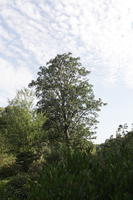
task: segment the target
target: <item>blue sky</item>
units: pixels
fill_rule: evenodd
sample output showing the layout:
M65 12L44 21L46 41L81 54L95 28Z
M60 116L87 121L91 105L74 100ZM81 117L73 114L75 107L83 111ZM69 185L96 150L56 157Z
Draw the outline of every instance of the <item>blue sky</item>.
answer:
M44 65L50 58L55 57L57 53L72 52L74 57L79 55L84 66L91 71L90 77L90 81L94 86L95 96L101 98L109 104L102 109L99 118L100 124L99 122L97 133L97 143L102 142L115 132L119 124L128 123L130 127L132 122L133 94L133 8L133 0L78 0L0 0L0 106L6 106L8 98L13 98L17 90L27 85L35 76L40 65Z

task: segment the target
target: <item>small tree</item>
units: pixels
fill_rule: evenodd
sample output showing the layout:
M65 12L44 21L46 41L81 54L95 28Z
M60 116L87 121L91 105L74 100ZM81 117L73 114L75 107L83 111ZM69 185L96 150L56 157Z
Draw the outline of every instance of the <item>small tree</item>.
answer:
M9 151L15 154L26 151L35 150L37 147L39 139L40 136L41 138L42 130L42 126L44 119L44 117L40 114L35 111L32 106L35 98L34 94L28 89L25 88L18 91L15 98L10 101L9 100L9 105L1 111L0 116L0 132L2 135L6 140Z
M97 122L97 112L100 111L101 106L104 104L101 99L95 100L95 98L92 87L88 80L88 74L91 73L83 67L80 62L80 58L75 58L71 56L71 52L66 54L58 55L53 59L52 59L44 66L40 67L37 79L32 81L29 85L31 87L35 87L36 91L36 95L39 100L37 104L39 111L43 112L47 119L48 120L44 123L44 127L48 132L48 137L49 141L57 141L64 142L68 144L73 143L79 143L83 139L90 137L94 133L94 129Z

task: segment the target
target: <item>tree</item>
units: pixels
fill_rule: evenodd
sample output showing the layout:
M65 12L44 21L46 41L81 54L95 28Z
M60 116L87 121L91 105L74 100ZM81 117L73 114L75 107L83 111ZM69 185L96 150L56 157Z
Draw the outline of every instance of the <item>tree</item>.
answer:
M16 161L17 166L19 166L19 169L26 172L29 168L33 161L39 158L42 154L44 150L44 144L42 145L43 132L42 125L44 121L44 117L41 113L37 113L35 108L34 105L34 101L35 97L32 91L28 89L25 88L18 91L14 99L11 100L6 108L2 109L0 109L0 139L2 139L3 144L0 148L0 152L4 153L5 152L9 154L7 155L13 155ZM0 143L1 145L1 140Z
M9 145L9 152L15 154L15 155L21 152L28 151L36 148L36 144L38 143L39 137L41 137L42 131L42 125L44 121L44 117L40 114L35 112L37 111L32 108L34 98L35 98L33 93L28 89L25 88L18 91L15 98L10 101L9 100L9 105L0 112L0 132L2 136L6 139L7 145L8 147ZM36 139L36 143L35 145L35 141Z
M9 104L10 106L14 106L17 107L15 106L22 108L27 109L32 111L34 107L35 101L35 95L33 91L28 89L29 88L24 88L19 90L18 90L16 95L15 98L14 98L11 100L9 100Z
M37 79L32 81L29 85L31 87L35 87L36 95L39 100L37 104L39 111L43 112L47 119L44 125L44 129L48 131L48 137L49 141L56 141L64 142L68 144L75 142L79 143L80 140L90 137L94 133L94 129L98 121L96 119L98 115L97 112L100 111L101 106L104 104L101 99L95 100L95 98L92 87L88 80L88 75L90 72L88 71L81 65L79 56L78 58L73 58L70 52L66 54L58 55L55 58L50 60L45 66L41 66L38 75Z

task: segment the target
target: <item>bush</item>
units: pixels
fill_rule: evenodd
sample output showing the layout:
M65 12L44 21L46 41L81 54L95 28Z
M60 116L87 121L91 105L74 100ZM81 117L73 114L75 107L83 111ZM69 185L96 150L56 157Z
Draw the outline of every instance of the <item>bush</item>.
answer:
M18 167L15 165L10 165L8 166L4 166L0 168L0 179L2 180L3 179L17 175L17 174L19 171Z
M6 199L17 200L22 200L20 199L24 200L28 199L30 187L30 181L31 181L29 176L24 174L20 175L18 175L10 180L5 186L4 190L5 196Z
M100 146L98 152L94 154L88 154L84 152L78 151L68 151L60 152L60 156L52 153L48 160L49 162L45 165L37 182L32 185L30 200L66 200L71 200L69 199L78 200L132 200L133 194L132 190L133 180L133 168L132 149L133 141L131 135L119 138L108 140L105 144Z
M90 157L86 154L81 152L64 152L64 159L63 159L58 162L52 163L45 165L43 170L40 176L38 183L34 184L32 187L31 195L30 199L35 200L50 200L48 199L55 200L67 200L74 199L79 200L88 198L92 196L93 190L94 190L93 185L90 184L92 180L91 179L89 168L89 164L91 163L91 154Z

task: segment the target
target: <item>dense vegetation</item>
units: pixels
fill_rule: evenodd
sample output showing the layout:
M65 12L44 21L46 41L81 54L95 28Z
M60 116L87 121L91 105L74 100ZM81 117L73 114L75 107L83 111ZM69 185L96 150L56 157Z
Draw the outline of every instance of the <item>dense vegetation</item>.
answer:
M0 200L80 200L133 200L133 194L132 190L133 180L133 131L127 132L126 127L120 126L118 130L115 138L111 137L102 144L98 145L94 145L92 141L94 137L97 121L98 112L104 104L101 99L96 100L93 91L93 86L89 83L88 78L89 73L81 64L79 58L74 58L69 52L68 54L58 55L44 66L40 68L37 79L31 82L29 86L35 88L34 92L30 89L23 89L17 92L16 97L9 102L7 107L0 109Z

